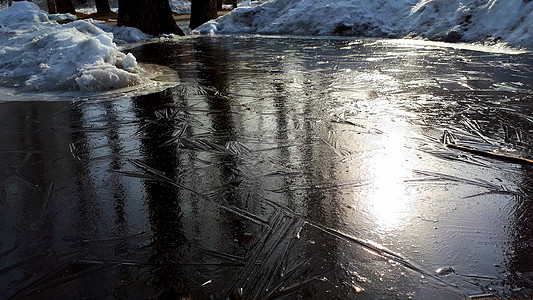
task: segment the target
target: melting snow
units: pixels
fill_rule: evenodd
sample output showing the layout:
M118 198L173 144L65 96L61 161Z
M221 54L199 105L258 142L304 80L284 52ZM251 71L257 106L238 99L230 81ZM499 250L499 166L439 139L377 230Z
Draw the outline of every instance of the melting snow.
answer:
M140 77L136 73L137 63L134 55L121 53L113 40L113 34L106 32L87 21L76 21L63 25L58 24L50 19L47 13L40 10L37 5L27 2L14 2L12 6L0 11L0 85L7 87L18 87L31 91L72 90L93 91L114 89L140 84Z
M173 12L173 13L180 14L190 14L191 10L191 1L189 0L169 0L169 3Z
M493 42L497 41L516 46L533 47L533 1L527 2L520 0L465 0L461 1L437 0L266 0L245 3L231 13L203 25L196 31L202 33L250 33L306 35L341 35L365 37L386 37L390 38L419 37L442 41Z

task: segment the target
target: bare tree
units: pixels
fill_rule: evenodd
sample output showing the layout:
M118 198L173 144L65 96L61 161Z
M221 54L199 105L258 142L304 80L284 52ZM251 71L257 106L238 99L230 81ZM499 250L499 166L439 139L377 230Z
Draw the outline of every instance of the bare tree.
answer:
M56 5L54 0L47 0L48 10L49 13L52 14L56 14L57 12Z
M173 17L169 2L168 0L119 0L118 26L124 26L135 27L148 34L157 35L166 33L184 35L183 31L178 27Z
M71 0L55 0L57 12L58 13L62 14L63 13L68 13L75 14L75 9Z
M13 2L24 1L33 2L33 0L8 0L7 3L9 7L13 5L12 4ZM0 3L2 3L5 1L0 1Z
M111 12L110 6L108 0L95 0L96 10L97 8L97 13L102 14L108 13Z
M50 14L61 13L59 14L68 13L75 14L75 10L71 0L47 0L48 10Z
M202 24L212 19L217 19L217 0L191 0L191 14L189 27L192 29L196 28Z

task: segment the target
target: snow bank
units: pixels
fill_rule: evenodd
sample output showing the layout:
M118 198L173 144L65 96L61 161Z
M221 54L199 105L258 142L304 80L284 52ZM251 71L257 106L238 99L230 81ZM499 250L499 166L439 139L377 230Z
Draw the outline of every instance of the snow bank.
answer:
M154 38L154 36L143 33L142 31L136 28L132 27L120 26L115 25L109 26L111 25L100 24L96 23L95 25L101 29L105 31L113 34L113 42L118 44L135 43L146 41Z
M522 0L465 0L459 1L439 0L269 0L251 2L216 20L208 22L196 30L201 33L248 33L310 35L341 35L367 37L382 37L397 38L409 36L417 36L435 40L472 42L499 41L518 46L533 46L533 1L527 3Z
M75 21L64 25L60 25L50 19L47 13L40 10L37 5L27 2L14 2L12 6L0 11L0 85L7 87L16 87L36 91L67 90L99 91L126 87L140 83L140 77L134 73L137 67L137 63L134 55L121 53L113 41L113 34L106 32L87 21Z
M172 12L176 14L190 14L191 10L191 1L189 0L170 0L169 3L171 7Z
M48 15L49 20L52 21L61 22L72 21L77 20L77 16L74 15L69 13L65 13L67 14L54 14Z
M526 3L522 0L487 0L483 1L477 0L457 1L452 3L444 0L424 0L411 7L407 25L407 28L419 35L427 37L452 41L501 41L512 45L533 47L533 2Z

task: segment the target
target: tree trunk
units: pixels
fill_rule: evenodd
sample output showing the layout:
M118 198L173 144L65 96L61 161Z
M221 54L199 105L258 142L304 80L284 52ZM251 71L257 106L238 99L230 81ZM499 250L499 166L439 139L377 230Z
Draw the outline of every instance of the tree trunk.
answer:
M238 4L237 5L237 0L232 0L232 5L233 9L237 8Z
M191 12L190 23L189 27L192 29L196 28L206 22L212 19L217 19L217 0L191 0Z
M222 0L217 0L217 10L222 10L223 2Z
M56 14L57 12L56 5L54 0L47 0L48 12L50 14Z
M56 7L57 13L61 14L68 13L75 14L75 10L71 0L55 0Z
M185 35L177 25L172 15L172 12L168 0L119 0L118 26L124 26L135 27L148 34L154 35L165 34L165 33L172 34Z
M103 14L111 12L110 6L108 0L95 0L96 7L98 15L99 14Z

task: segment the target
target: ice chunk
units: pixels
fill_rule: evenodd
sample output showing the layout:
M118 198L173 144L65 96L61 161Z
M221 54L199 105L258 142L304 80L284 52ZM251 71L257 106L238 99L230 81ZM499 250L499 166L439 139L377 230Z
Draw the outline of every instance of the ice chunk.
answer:
M83 71L81 76L77 77L75 80L80 90L85 91L97 91L115 89L135 85L140 83L140 78L136 75L117 68L96 68L91 70L89 69Z
M135 57L130 53L128 53L125 57L120 60L120 62L122 66L123 69L127 71L134 71L137 66L137 62Z

